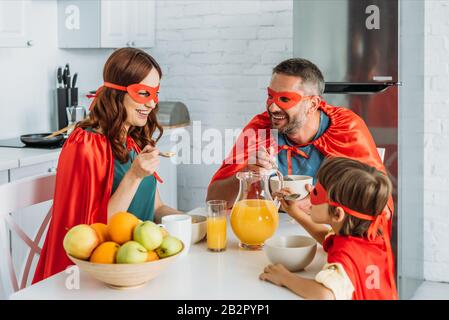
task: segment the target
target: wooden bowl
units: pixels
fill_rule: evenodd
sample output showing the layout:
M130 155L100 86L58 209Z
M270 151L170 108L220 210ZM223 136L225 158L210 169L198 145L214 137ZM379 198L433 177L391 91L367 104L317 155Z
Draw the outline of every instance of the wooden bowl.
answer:
M115 289L123 289L140 287L163 272L167 267L177 259L184 250L184 245L183 249L175 255L158 260L143 263L133 264L106 264L92 263L88 261L77 259L69 255L67 255L71 261L77 265L82 271L87 273L96 279Z

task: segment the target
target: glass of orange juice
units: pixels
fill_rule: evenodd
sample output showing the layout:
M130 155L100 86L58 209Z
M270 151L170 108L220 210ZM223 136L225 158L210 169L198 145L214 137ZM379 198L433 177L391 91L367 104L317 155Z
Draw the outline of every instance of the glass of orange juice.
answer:
M227 242L226 235L226 214L227 204L225 200L211 200L207 202L208 211L207 222L207 246L210 251L217 252L225 251Z

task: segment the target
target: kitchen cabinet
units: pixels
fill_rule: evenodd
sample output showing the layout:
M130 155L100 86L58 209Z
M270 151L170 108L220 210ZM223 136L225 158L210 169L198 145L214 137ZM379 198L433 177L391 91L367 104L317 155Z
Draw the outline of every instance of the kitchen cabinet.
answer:
M154 46L155 38L155 0L134 0L130 1L118 0L94 0L90 1L76 0L58 0L58 44L60 48L107 48L132 47L146 48Z
M0 184L3 184L9 182L9 177L8 170L2 170L4 171L0 171Z
M28 47L32 46L31 30L30 23L32 21L30 12L31 0L4 0L0 2L0 47Z

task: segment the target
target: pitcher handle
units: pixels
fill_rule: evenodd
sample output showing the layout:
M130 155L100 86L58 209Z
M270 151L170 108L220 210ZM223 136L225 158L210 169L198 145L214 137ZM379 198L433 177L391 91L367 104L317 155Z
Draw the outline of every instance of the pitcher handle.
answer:
M277 169L276 172L276 174L279 180L280 187L278 191L284 188L284 182L282 173ZM279 200L276 198L277 199L273 199L275 206L279 209L281 204Z

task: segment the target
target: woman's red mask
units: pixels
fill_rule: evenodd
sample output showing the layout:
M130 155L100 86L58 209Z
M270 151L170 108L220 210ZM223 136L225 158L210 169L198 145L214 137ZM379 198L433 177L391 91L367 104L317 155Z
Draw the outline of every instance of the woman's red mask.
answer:
M107 82L105 82L103 87L106 87L118 90L127 92L134 101L138 103L147 104L153 99L156 105L158 102L158 91L160 86L154 87L147 86L143 84L133 84L126 87Z
M268 87L267 90L268 90L267 107L268 107L274 103L279 107L284 110L287 110L297 105L300 101L304 99L314 97L312 96L302 96L295 92L277 92Z
M95 98L90 105L89 109L90 111L95 104L96 98L103 87L106 87L122 91L127 92L134 101L143 104L148 104L152 99L156 105L158 102L158 92L160 85L156 87L152 87L141 84L134 84L127 86L122 86L107 82L105 82L101 87L97 89L96 93L92 95L87 95L88 98Z

